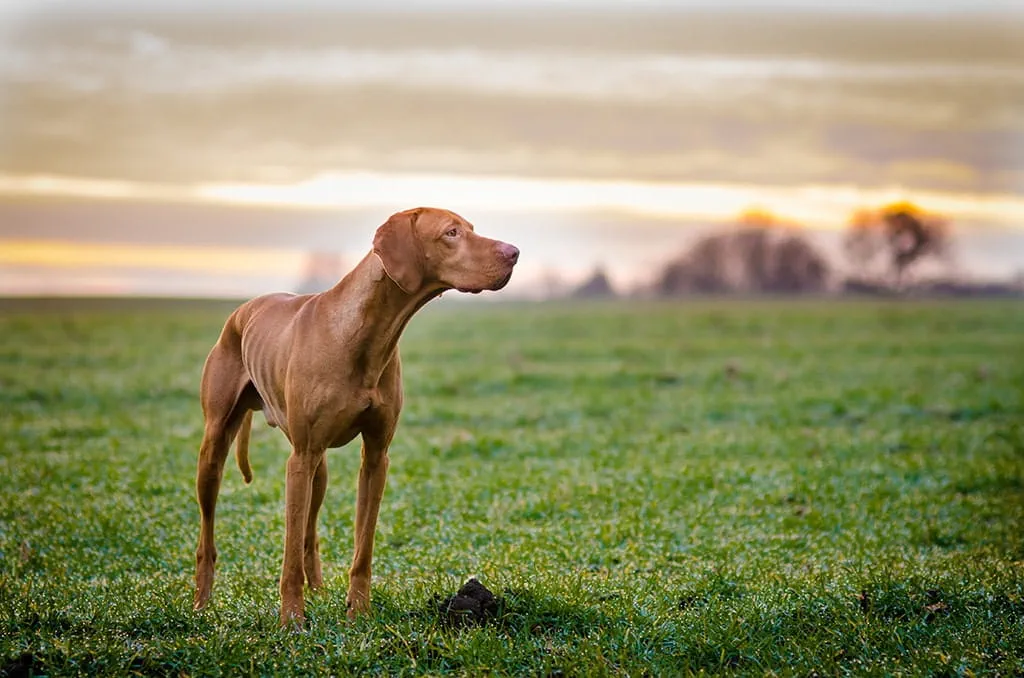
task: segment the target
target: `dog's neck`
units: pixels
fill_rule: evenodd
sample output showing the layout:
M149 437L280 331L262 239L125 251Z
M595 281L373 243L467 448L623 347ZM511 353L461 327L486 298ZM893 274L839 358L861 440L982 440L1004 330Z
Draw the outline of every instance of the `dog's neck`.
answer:
M371 250L355 268L333 287L322 294L321 301L325 303L338 339L354 350L355 367L374 386L396 350L400 336L411 317L428 302L441 294L446 288L439 284L428 284L413 294L403 291L387 274L379 257Z

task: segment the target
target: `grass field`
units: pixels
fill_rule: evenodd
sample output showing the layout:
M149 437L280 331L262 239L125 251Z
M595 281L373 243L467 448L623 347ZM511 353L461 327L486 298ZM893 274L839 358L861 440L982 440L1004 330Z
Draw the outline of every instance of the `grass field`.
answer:
M434 305L413 320L403 341L407 404L395 443L375 550L374 615L349 624L344 615L358 451L355 445L329 452L331 483L321 520L326 592L307 595L308 629L301 635L277 629L277 579L282 549L285 439L258 419L253 436L254 484L246 488L233 465L227 471L218 511L218 576L211 608L197 615L189 607L198 517L192 482L202 423L196 395L201 364L230 307L213 305L62 305L0 312L0 674L98 675L353 674L683 675L691 672L796 675L1022 675L1024 666L1024 305L1017 303L780 302L661 305ZM473 574L504 599L500 615L482 627L451 627L435 604Z

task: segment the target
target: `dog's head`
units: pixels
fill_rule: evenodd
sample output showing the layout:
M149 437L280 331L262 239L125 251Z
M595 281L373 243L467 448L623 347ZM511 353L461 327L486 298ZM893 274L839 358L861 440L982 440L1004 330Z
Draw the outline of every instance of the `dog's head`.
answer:
M407 293L414 294L427 287L457 290L463 292L479 293L484 290L499 290L509 282L520 251L513 245L477 235L472 224L453 212L435 208L418 208L394 214L376 231L372 250L381 258L387 276Z

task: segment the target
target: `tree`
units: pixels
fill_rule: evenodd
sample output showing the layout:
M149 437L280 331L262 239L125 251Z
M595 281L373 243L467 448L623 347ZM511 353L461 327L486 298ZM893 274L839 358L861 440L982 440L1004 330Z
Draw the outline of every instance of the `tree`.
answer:
M779 293L797 293L809 291L820 291L826 288L829 275L829 267L827 261L803 238L792 235L783 239L775 245L775 264L772 278L763 284L764 290Z
M689 250L666 266L656 283L656 291L663 295L686 293L797 293L823 291L828 283L829 267L825 258L800 234L798 226L783 221L764 211L749 211L741 214L729 230L703 237Z
M851 217L844 242L844 247L847 257L857 270L859 276L871 278L871 269L881 260L887 269L894 287L899 288L903 286L908 269L921 260L928 257L941 258L948 254L950 243L947 220L939 215L929 213L908 202L896 202L874 210L864 209L856 211Z
M598 266L589 278L580 284L572 291L571 296L577 299L611 298L616 296L616 292L611 284L603 267Z

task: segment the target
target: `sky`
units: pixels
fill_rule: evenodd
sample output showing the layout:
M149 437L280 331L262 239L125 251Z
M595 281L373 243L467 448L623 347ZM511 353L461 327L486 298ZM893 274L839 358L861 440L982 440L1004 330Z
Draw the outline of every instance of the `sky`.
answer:
M531 6L540 7L608 8L634 10L639 7L662 10L719 9L766 9L771 11L802 10L932 14L936 12L982 13L986 12L1002 14L1021 12L1020 4L1014 0L861 0L856 3L842 1L824 2L818 0L650 0L377 0L372 6L379 9L420 10L428 11ZM367 3L357 0L220 0L214 3L204 0L153 0L147 5L153 10L164 12L208 12L211 8L239 12L257 10L277 11L296 8L305 11L357 10L365 8ZM139 6L134 0L12 0L1 0L0 11L19 17L39 11L53 12L73 8L86 8L92 10L125 12Z
M602 265L623 288L642 284L697 237L731 223L744 209L765 209L802 228L842 269L841 232L853 210L905 199L948 216L954 226L956 272L980 278L1008 277L1024 268L1024 40L1024 12L1012 2L616 2L495 2L387 0L368 12L357 2L150 2L0 1L0 294L141 294L239 297L298 287L316 255L337 256L340 274L368 251L374 229L394 211L422 204L451 208L471 220L480 232L516 243L524 253L509 294L537 296L557 281L573 282Z

